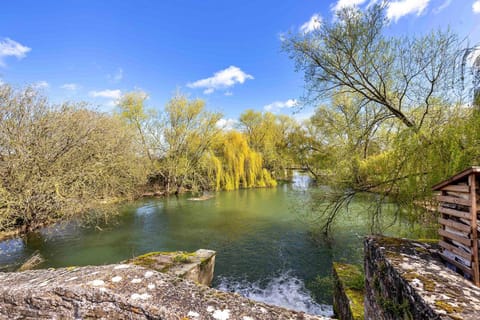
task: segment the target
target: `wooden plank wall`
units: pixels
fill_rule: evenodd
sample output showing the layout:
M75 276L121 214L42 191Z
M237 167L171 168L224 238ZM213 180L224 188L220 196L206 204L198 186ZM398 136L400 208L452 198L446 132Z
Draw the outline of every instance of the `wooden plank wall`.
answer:
M468 175L468 181L458 183L453 183L442 188L441 193L437 198L439 202L439 206L438 211L442 214L438 221L441 226L438 232L441 237L439 244L442 248L441 256L445 260L461 270L464 274L468 275L477 286L480 285L478 247L478 236L479 228L477 220L478 219L477 198L477 179L475 173Z

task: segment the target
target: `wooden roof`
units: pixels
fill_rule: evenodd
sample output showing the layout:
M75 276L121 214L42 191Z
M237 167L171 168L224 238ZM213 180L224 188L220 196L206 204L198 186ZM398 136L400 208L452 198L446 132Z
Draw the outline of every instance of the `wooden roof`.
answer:
M472 166L453 176L448 179L441 182L437 184L432 187L432 190L436 191L439 190L447 185L454 183L459 180L466 177L472 173L476 174L480 174L480 166Z

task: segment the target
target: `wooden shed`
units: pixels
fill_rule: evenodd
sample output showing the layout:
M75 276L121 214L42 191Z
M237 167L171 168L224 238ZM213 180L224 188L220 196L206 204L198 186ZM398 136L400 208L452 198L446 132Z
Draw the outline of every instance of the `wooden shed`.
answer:
M480 167L476 166L469 168L434 186L432 189L441 193L437 197L439 203L438 210L441 215L439 222L441 226L438 232L441 237L439 244L442 248L440 255L446 261L455 267L459 271L469 278L478 286L480 285L479 270L479 254L478 250L479 246L478 240L479 238L478 205L480 178Z

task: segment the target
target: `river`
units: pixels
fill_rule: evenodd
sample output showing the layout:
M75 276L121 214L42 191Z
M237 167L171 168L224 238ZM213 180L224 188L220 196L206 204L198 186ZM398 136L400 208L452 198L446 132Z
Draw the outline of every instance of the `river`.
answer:
M351 205L351 210L342 214L330 240L324 241L312 238L310 224L305 220L307 203L314 193L322 189L310 186L309 177L296 172L293 183L280 185L276 188L241 190L216 193L213 198L202 201L190 201L187 195L157 199L144 199L122 206L120 216L112 223L105 226L85 228L70 225L51 227L24 237L0 242L0 271L12 270L37 250L46 260L39 268L108 264L115 263L150 251L194 251L200 248L216 250L217 254L213 286L221 290L234 291L254 299L313 314L328 315L332 313L330 288L327 284L323 287L314 279L327 279L331 272L332 261L362 264L363 236L368 233L368 218L365 213L368 200L359 200ZM409 236L412 232L409 224L400 218L387 233L394 235ZM317 300L313 298L310 289L317 291Z

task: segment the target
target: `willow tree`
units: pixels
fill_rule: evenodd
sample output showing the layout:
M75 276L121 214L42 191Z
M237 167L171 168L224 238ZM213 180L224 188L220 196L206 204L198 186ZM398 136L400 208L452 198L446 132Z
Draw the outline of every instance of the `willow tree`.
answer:
M245 136L241 132L232 131L225 133L223 137L219 139L214 149L215 157L211 160L215 167L216 181L216 190L233 190L241 188L266 187L271 187L276 186L276 182L271 176L268 170L263 167L263 162L261 154L252 150L248 144Z
M383 203L393 200L415 203L427 196L427 184L432 182L431 177L439 177L435 170L444 166L434 164L435 159L430 152L435 149L434 144L443 142L434 135L443 131L450 119L458 119L457 112L463 120L469 117L460 106L462 102L460 79L457 73L457 58L461 44L456 35L449 31L438 30L415 36L392 36L388 34L389 23L383 5L374 5L364 11L350 8L340 11L335 20L323 22L319 28L309 33L293 35L284 41L284 47L296 64L297 70L304 72L308 98L312 102L323 104L312 120L324 148L340 161L333 161L332 170L339 179L346 183L346 188L333 195L333 204L324 211L327 231L338 210L345 207L356 194L364 191L377 193L377 202L372 208L373 220L378 219ZM354 103L338 102L339 96L342 100L354 96ZM461 139L460 135L451 135L452 140Z
M239 124L239 128L245 135L249 145L253 150L262 154L265 168L271 172L275 176L279 178L286 178L285 168L286 169L295 165L289 149L289 137L295 129L298 124L293 118L285 115L276 115L270 112L260 112L252 110L247 110L240 115Z
M201 160L208 151L214 141L221 130L216 125L218 121L221 117L221 113L210 112L205 110L205 101L197 99L191 101L184 95L177 93L168 103L165 109L163 121L158 121L159 127L157 131L160 136L160 150L158 156L159 166L158 173L168 194L172 191L178 193L186 185L190 187L194 186L197 177L202 170L201 165Z
M332 93L356 93L365 100L382 108L407 127L417 131L421 129L436 97L456 98L452 91L455 84L455 70L454 66L460 45L457 36L449 31L433 31L421 36L386 36L389 22L385 14L385 6L376 4L364 11L354 8L347 8L338 12L336 20L322 22L319 28L309 33L294 35L284 40L283 47L295 62L297 70L303 71L310 99L316 100L330 97Z

